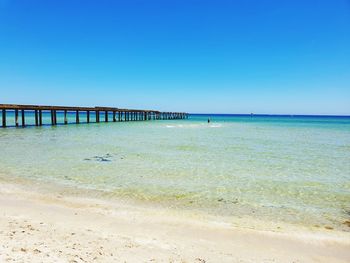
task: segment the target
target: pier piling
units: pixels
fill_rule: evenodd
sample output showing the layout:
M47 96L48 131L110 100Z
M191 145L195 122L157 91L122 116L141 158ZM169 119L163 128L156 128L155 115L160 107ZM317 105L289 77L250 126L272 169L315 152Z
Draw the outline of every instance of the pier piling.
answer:
M79 114L79 110L77 110L76 113L76 124L79 124L80 123Z
M15 126L18 127L19 126L18 119L18 109L16 109L15 112Z
M42 110L39 110L39 126L42 126L43 122L42 121Z
M23 127L27 126L26 125L25 122L25 112L22 108L21 112L22 126Z
M64 124L68 124L67 111L68 110L64 110Z
M35 126L38 126L39 125L38 116L38 110L33 111L35 112Z
M97 109L96 114L96 123L99 123L100 121L100 113Z
M3 109L2 112L2 126L5 127L6 127L6 123L7 125L6 120L6 109Z

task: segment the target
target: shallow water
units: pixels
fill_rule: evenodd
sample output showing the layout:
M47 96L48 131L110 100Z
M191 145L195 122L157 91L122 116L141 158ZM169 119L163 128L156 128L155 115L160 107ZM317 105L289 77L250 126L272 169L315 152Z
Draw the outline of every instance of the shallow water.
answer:
M343 231L349 231L350 227L343 223L350 218L350 117L250 116L229 116L211 115L211 124L207 124L207 115L193 115L187 120L155 121L69 125L0 129L0 174L10 178L28 178L42 183L43 188L46 182L106 192L109 196L122 197L170 206L177 209L198 209L207 213L227 216L256 218L267 221L292 223L298 225L328 227ZM13 123L13 114L9 113L8 124ZM49 123L50 116L44 115L45 123ZM58 116L61 123L64 117ZM75 120L72 114L69 119ZM81 120L86 116L82 113ZM35 123L31 117L30 123Z

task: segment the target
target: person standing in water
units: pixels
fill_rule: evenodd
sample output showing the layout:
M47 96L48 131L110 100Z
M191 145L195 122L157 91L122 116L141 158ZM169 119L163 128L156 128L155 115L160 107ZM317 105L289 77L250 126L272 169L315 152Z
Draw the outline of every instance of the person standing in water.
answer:
M210 119L209 117L207 122L210 123Z

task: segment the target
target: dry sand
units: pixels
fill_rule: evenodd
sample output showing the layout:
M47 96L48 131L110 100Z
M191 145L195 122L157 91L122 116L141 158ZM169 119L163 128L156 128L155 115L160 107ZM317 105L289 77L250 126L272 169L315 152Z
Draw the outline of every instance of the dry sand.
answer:
M314 234L310 233L301 234L279 233L236 228L226 224L222 224L197 217L188 217L183 214L177 214L169 210L139 206L122 203L118 204L96 199L62 196L55 194L43 194L36 191L29 191L15 185L0 183L0 262L199 262L350 262L350 240L347 235L340 237Z

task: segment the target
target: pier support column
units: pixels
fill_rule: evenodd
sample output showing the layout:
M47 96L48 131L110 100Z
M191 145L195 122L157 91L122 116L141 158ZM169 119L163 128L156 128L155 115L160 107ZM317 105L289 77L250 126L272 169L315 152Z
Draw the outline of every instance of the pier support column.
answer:
M19 116L18 111L18 109L16 109L15 112L15 126L18 127L19 126L18 119L18 114Z
M2 109L2 127L4 127L5 129L6 125L6 110L4 109Z
M116 111L113 111L113 122L116 122Z
M54 110L51 110L51 125L55 125L54 118Z
M35 126L38 126L39 125L38 120L38 110L35 110Z
M100 115L99 111L96 111L96 123L99 123L100 122L100 118L99 113Z
M56 110L52 111L54 112L54 125L57 125L57 111Z
M90 112L88 109L87 114L87 123L90 123Z
M22 127L25 127L25 111L23 110L21 110L21 115L22 123Z
M77 109L76 114L76 124L79 124L80 123L79 116L79 112Z
M42 126L42 110L39 110L39 126Z
M68 124L67 111L68 110L64 110L64 124Z
M108 122L108 111L105 111L105 122Z

